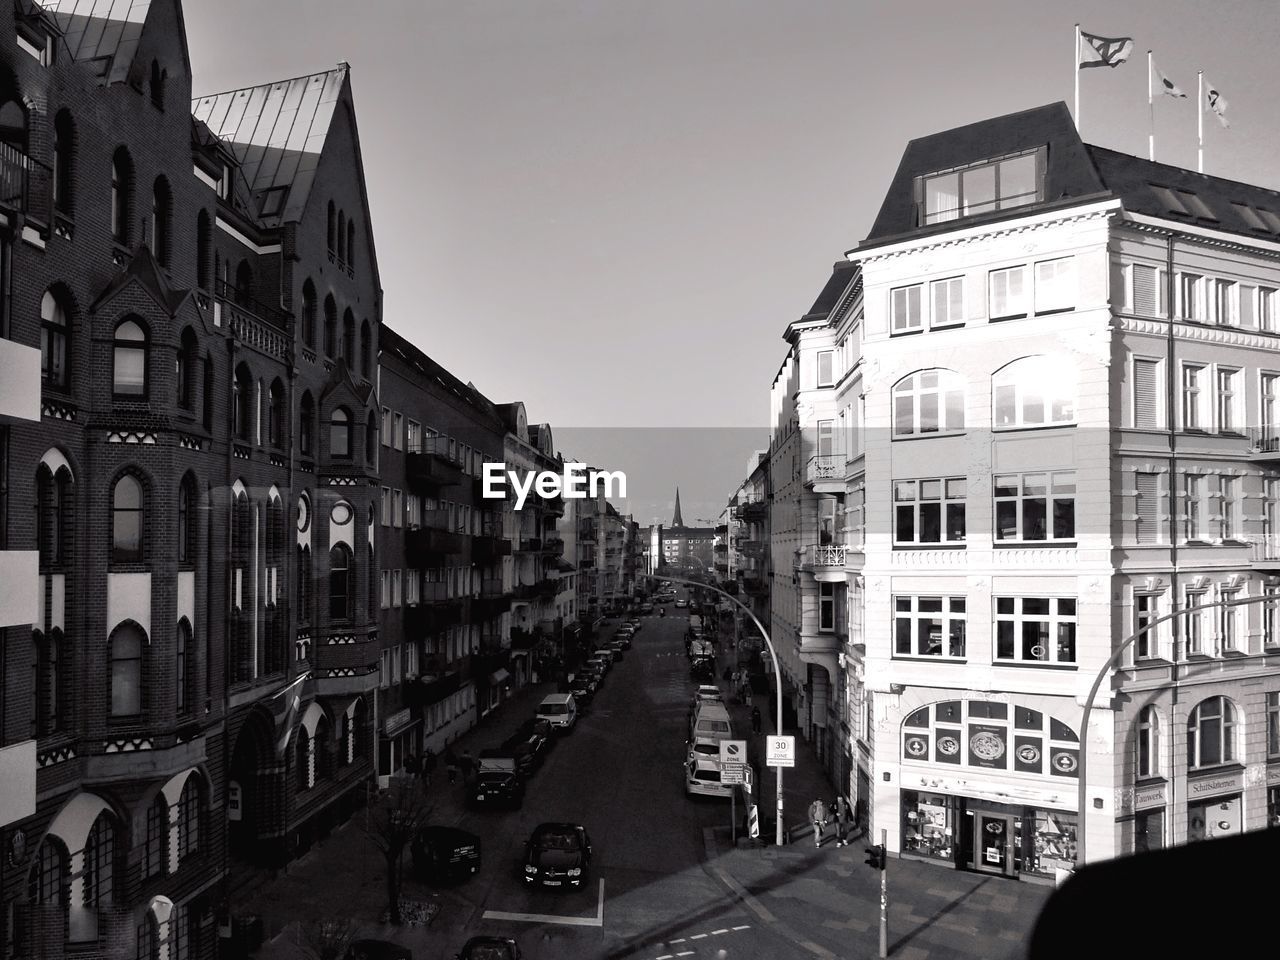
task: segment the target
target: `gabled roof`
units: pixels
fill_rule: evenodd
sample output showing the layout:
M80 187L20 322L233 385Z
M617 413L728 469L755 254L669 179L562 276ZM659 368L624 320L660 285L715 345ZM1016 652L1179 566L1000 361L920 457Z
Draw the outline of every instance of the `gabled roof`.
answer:
M394 355L402 362L463 402L475 407L482 415L491 419L495 430L501 432L504 425L495 405L470 383L464 383L445 368L383 322L379 330L379 346L382 353Z
M195 98L192 113L231 149L255 198L274 190L281 193L278 205L273 201L260 216L262 224L269 227L301 218L337 104L350 68L344 63L322 73Z
M52 15L63 37L72 58L77 61L96 61L100 64L99 73L107 83L121 82L127 79L152 0L39 0L39 6Z
M95 314L122 291L135 283L148 293L168 316L174 316L190 294L190 289L175 289L170 286L149 248L141 245L132 256L125 270L115 275L95 300L90 309Z

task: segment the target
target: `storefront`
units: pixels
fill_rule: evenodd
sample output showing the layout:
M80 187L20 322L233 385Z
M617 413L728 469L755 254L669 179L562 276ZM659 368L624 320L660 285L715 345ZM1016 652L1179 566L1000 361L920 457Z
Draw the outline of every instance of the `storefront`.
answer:
M1167 783L1161 782L1137 786L1133 794L1133 852L1138 853L1160 849L1167 846L1166 829Z
M378 763L378 774L381 779L402 771L406 758L411 754L419 757L422 752L422 720L413 718L410 708L407 707L387 716L383 731L379 738Z
M1242 798L1244 774L1243 769L1237 769L1226 772L1218 772L1194 778L1188 777L1187 842L1238 835L1243 831L1243 805Z
M1272 828L1280 828L1280 764L1272 764L1267 771L1267 827Z

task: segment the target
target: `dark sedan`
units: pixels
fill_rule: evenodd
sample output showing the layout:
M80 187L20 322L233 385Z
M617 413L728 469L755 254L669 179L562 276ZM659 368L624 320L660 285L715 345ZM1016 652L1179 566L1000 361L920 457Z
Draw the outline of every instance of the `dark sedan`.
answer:
M582 713L589 708L594 696L595 685L585 678L577 678L570 684L569 691L574 697L578 711Z
M517 943L513 938L492 936L477 936L468 940L460 953L456 955L456 960L520 960L523 956Z
M550 887L579 887L585 882L592 856L592 848L586 829L580 825L565 823L543 823L536 828L527 842L523 873L526 884Z
M496 759L481 757L479 770L467 784L468 801L474 806L481 807L507 806L517 808L522 805L525 791L524 779L518 773L515 758L503 758L507 762L499 764Z

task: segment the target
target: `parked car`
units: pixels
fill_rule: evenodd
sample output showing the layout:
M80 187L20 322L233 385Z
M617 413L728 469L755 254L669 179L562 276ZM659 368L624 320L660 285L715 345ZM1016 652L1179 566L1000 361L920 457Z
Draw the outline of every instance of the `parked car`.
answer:
M477 771L467 785L468 801L475 807L507 806L517 808L522 805L525 791L524 779L520 776L515 758L504 758L486 757L482 754L478 762Z
M698 759L719 760L720 756L720 739L700 737L687 743L687 755L686 760L690 761Z
M686 761L686 793L691 796L732 797L734 788L721 782L721 765L718 758L700 756Z
M639 632L642 627L642 622L637 616L632 618L628 619L627 623L635 632Z
M683 599L677 599L675 602L675 608L688 608L688 602Z
M608 643L607 648L611 650L614 656L615 660L622 660L627 646L626 641L615 639Z
M509 937L487 936L478 936L470 938L456 956L456 960L520 960L523 956L516 940Z
M586 667L592 670L597 674L599 682L603 682L604 678L607 674L611 665L611 658L607 658L598 655L594 655L586 662Z
M641 606L641 613L646 616L654 614L654 604L650 603L646 603Z
M452 827L440 825L430 825L423 828L413 840L410 847L414 873L420 879L430 883L453 882L465 879L478 872L481 862L481 840L477 835Z
M535 829L526 844L526 853L523 870L526 884L554 887L579 887L585 882L592 856L590 839L585 828L578 824L549 822L541 824Z
M701 683L712 683L715 678L715 661L713 657L695 657L691 664L690 676L693 681Z
M344 960L413 960L412 951L407 947L384 940L372 939L361 939L350 943Z
M591 703L594 698L595 684L590 675L578 675L569 686L569 693L573 695L577 704L579 714L589 709Z
M482 750L480 754L480 759L510 759L514 761L516 771L522 779L526 780L530 779L541 763L541 756L535 747L527 741L514 738L510 738L499 748L493 748Z
M719 687L713 684L700 684L695 692L693 699L693 705L696 706L698 702L709 701L716 701L723 702L723 696Z

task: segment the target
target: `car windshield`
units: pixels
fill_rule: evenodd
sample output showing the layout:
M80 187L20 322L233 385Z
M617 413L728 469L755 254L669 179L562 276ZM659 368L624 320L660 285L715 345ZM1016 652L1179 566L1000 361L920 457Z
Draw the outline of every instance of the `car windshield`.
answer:
M730 723L720 720L703 720L696 725L699 732L703 731L715 733L730 733Z
M562 850L571 851L579 849L579 841L577 835L573 831L556 830L552 831L545 831L538 835L535 842L538 847L545 850Z
M694 752L710 756L719 756L719 747L718 743L708 744L699 743L694 746Z
M567 712L567 708L564 704L556 703L551 704L543 704L540 708L539 712L546 714L562 714Z

